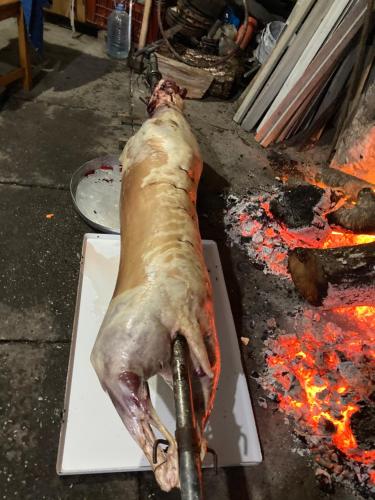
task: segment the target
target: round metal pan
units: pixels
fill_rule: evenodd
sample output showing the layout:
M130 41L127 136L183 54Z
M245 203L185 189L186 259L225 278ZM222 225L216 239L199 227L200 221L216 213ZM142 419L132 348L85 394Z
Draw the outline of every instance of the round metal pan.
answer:
M88 161L76 170L71 178L70 187L71 194L75 208L82 218L92 227L100 232L116 234L120 233L119 206L121 183L121 167L119 163L118 155L108 155Z

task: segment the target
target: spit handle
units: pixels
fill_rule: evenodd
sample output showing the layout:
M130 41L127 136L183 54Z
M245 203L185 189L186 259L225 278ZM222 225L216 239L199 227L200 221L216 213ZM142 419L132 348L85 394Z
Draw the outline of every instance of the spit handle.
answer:
M181 495L181 500L203 500L201 463L200 456L200 444L198 438L196 417L195 417L191 383L190 360L188 345L186 339L182 335L178 334L173 344L172 361L174 395L176 414L176 439L178 448Z

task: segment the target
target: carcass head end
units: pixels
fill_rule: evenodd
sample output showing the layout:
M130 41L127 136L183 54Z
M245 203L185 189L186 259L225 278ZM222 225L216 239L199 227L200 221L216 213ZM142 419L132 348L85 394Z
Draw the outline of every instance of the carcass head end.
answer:
M155 88L149 101L147 108L148 113L152 115L158 107L163 106L172 106L181 110L183 109L183 100L186 96L187 92L187 88L180 88L177 83L172 80L166 79L162 79Z

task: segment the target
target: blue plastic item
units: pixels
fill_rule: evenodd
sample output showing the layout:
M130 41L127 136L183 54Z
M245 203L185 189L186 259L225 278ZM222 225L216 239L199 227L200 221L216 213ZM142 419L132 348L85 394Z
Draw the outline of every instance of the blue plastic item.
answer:
M231 24L233 25L238 29L241 23L241 22L240 18L237 17L234 11L231 7L227 7L227 8L224 13L223 19L225 24Z

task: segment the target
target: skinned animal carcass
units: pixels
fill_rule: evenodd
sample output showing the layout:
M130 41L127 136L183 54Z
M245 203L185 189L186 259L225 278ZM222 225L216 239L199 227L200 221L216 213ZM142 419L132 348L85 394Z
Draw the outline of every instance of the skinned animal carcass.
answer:
M204 261L195 204L198 184L202 169L202 160L197 142L182 112L184 92L173 82L163 79L153 92L148 107L151 116L128 142L120 158L123 168L121 199L121 255L116 287L91 355L91 360L103 388L108 394L127 429L142 449L153 468L157 481L165 492L179 485L177 441L157 415L150 399L146 380L159 373L168 384L172 385L171 361L172 343L178 332L187 339L193 366L192 385L202 458L206 448L203 431L213 405L220 368L220 358L215 326L211 285ZM157 463L153 465L152 454L155 437L153 428L158 430L169 442L168 450L157 449Z

